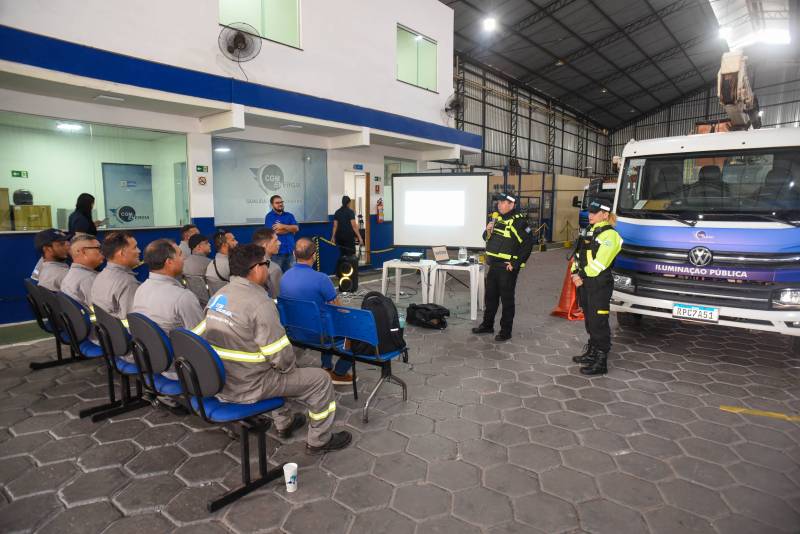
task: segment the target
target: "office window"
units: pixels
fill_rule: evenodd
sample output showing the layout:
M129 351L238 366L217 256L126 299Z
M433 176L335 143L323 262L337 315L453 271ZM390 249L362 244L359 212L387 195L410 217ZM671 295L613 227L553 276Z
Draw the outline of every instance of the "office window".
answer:
M433 91L437 91L437 46L436 42L413 31L398 25L397 30L397 79L410 84Z
M189 223L186 142L184 135L4 112L0 112L0 231L34 231L51 227L67 229L68 217L75 209L77 197L82 193L89 193L95 197L93 220L107 219L107 224L98 229L176 226Z
M413 160L409 160L397 158L384 157L384 193L383 197L384 203L384 220L389 221L393 220L392 187L392 175L403 173L412 173L417 172L417 162Z
M219 20L220 24L226 25L238 22L244 22L254 27L261 37L297 48L300 48L300 0L220 0L219 5L220 16Z
M327 154L325 150L219 138L211 140L214 148L212 161L214 170L214 212L217 225L263 224L266 215L271 209L269 200L272 195L281 195L285 204L285 210L291 212L299 222L327 222L328 187L327 182Z

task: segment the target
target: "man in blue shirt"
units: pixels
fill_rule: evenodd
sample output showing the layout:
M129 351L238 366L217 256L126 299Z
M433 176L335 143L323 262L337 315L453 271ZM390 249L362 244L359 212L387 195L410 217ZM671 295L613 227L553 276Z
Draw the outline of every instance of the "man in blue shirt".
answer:
M265 216L265 227L272 228L279 237L280 243L279 253L272 256L271 260L279 265L284 273L294 264L293 252L295 247L295 239L294 234L299 231L299 226L295 218L291 213L284 211L284 200L278 195L273 195L270 199L272 210Z
M339 304L336 289L328 276L313 269L317 250L315 243L307 238L302 238L297 241L294 249L294 253L297 263L282 276L280 284L280 293L282 297L316 302L320 306L324 303ZM352 385L353 379L349 371L352 365L349 361L340 358L337 362L335 368L332 368L332 355L328 353L322 355L322 367L330 373L332 381L335 385Z

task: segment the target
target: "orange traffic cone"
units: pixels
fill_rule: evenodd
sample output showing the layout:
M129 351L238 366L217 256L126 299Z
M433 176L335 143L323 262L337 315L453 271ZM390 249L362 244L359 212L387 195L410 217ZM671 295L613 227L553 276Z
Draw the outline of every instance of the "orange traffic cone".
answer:
M560 297L558 304L550 314L565 318L568 320L584 320L584 315L578 303L576 288L571 279L571 268L574 261L570 260L567 267Z

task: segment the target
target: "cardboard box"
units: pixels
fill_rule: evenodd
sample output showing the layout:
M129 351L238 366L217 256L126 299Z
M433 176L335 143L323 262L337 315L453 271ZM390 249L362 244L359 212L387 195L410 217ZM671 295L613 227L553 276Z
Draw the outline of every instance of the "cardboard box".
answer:
M18 206L14 205L13 209L14 229L18 231L25 230L40 230L52 227L51 206L47 205L26 205Z
M9 197L9 192L8 188L0 188L0 231L11 231L13 227L11 215L11 211Z

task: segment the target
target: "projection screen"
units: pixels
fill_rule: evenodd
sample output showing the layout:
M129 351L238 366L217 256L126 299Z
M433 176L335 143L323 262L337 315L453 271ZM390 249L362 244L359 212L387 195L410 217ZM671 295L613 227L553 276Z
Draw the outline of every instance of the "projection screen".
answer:
M485 244L482 238L487 216L488 174L469 174L396 174L392 176L393 214L393 237L395 246L438 246L484 248Z

